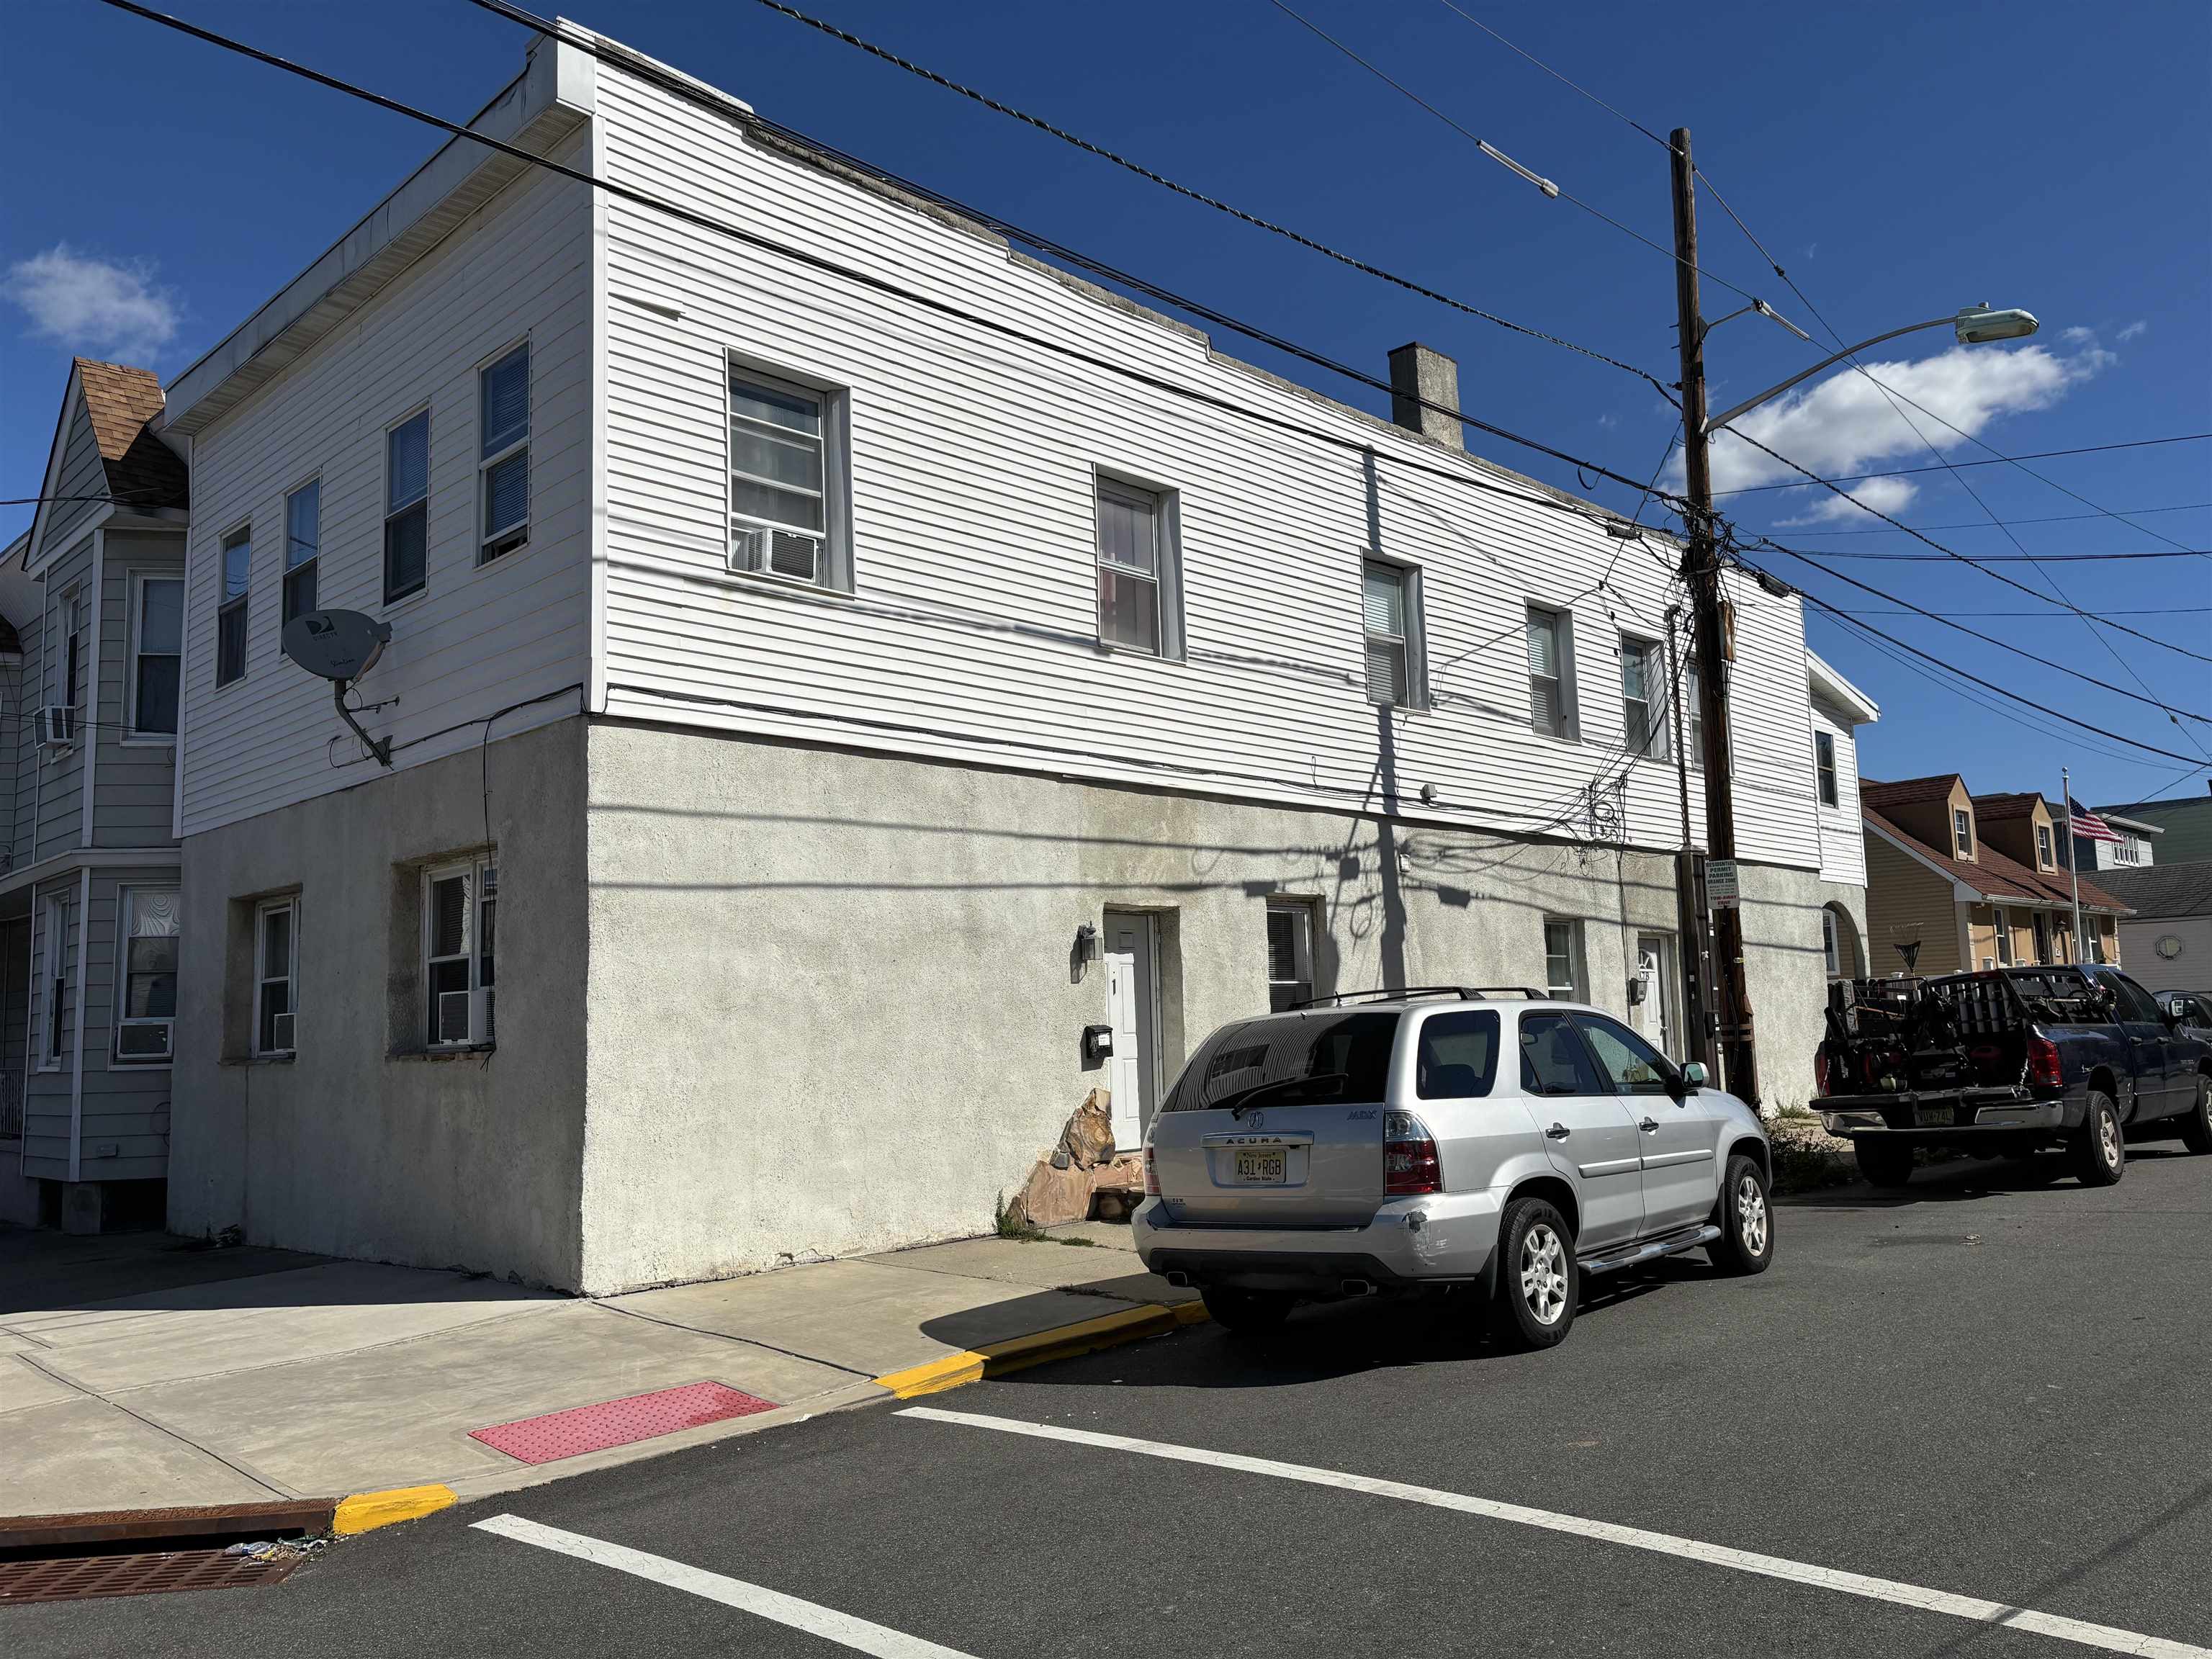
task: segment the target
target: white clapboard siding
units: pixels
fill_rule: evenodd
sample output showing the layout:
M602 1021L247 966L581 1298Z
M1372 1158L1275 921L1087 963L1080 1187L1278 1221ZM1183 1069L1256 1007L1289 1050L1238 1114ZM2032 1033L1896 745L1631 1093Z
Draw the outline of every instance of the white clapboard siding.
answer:
M1830 732L1834 744L1838 792L1838 805L1817 805L1822 876L1826 880L1863 885L1867 882L1863 829L1859 800L1859 780L1853 726L1816 697L1811 705L1814 730Z
M981 237L742 137L733 124L604 65L598 82L602 166L610 177L1150 374L1371 447L1380 551L1422 568L1431 710L1392 716L1386 750L1363 684L1358 562L1369 544L1369 477L1360 455L1199 405L614 199L605 203L607 425L604 665L611 713L1339 806L1434 785L1439 813L1508 830L1593 829L1580 789L1595 773L1620 772L1629 837L1657 848L1679 845L1682 805L1672 762L1615 763L1622 739L1618 634L1662 632L1670 550L1621 546L1583 520L1406 467L1453 464L1445 453L1209 353L1200 337L1091 293ZM725 573L727 356L848 392L855 592L848 599ZM1811 868L1818 863L1801 619L1795 599L1739 593L1734 685L1741 855ZM1095 643L1094 468L1179 492L1187 661L1103 653ZM1559 743L1531 733L1522 615L1529 601L1572 608L1581 741ZM1470 464L1468 474L1526 496L1541 488Z
M383 659L361 684L357 702L398 701L363 720L372 731L394 739L399 764L414 764L478 742L484 717L514 702L588 680L590 597L592 216L585 189L535 169L500 195L325 338L197 434L187 591L183 832L192 834L369 779L378 770L333 714L329 686L282 658L279 643L286 495L313 477L322 479L319 605L384 617L395 633ZM532 342L531 538L527 547L477 568L477 366L527 335ZM386 428L427 403L432 411L427 590L386 609L381 599ZM213 684L222 537L250 517L254 533L246 678L227 687ZM505 717L501 736L577 710L581 691ZM587 164L588 140L579 135L556 158Z

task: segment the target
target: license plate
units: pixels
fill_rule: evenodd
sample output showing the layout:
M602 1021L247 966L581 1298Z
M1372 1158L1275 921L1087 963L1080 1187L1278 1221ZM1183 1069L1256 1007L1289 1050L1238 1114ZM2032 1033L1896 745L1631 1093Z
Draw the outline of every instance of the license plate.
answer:
M1940 1106L1919 1105L1915 1107L1915 1126L1921 1127L1946 1127L1954 1126L1954 1108L1947 1105Z
M1234 1157L1234 1176L1237 1182L1249 1184L1283 1184L1286 1177L1286 1153L1282 1148L1260 1150L1237 1149Z

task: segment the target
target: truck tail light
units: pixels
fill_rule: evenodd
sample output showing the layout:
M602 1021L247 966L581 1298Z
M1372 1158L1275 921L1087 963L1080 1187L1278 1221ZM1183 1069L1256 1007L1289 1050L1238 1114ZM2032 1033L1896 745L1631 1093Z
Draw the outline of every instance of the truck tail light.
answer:
M2063 1062L2057 1047L2050 1038L2039 1033L2031 1031L2027 1041L2027 1081L2032 1085L2061 1087L2063 1083Z
M1153 1147L1148 1139L1143 1148L1143 1162L1144 1193L1149 1196L1160 1196L1161 1193Z
M1443 1191L1437 1146L1426 1127L1411 1113L1392 1110L1385 1113L1383 1158L1386 1196L1397 1196L1440 1193Z
M1819 1095L1825 1096L1830 1093L1830 1056L1825 1045L1816 1051L1815 1061L1816 1091Z

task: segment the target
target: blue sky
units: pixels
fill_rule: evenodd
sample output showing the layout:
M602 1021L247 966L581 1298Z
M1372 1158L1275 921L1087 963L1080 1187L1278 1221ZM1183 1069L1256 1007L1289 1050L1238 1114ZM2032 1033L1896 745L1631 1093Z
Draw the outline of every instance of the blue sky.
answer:
M2113 8L2087 29L2075 6L1871 4L1820 16L1723 0L1684 13L1635 6L1461 5L1655 131L1689 125L1700 166L1846 340L1984 301L2033 309L2045 326L2034 343L1956 351L1936 331L1869 354L1882 378L2009 455L2212 429L2211 10L2177 1ZM1055 8L978 0L957 7L816 0L829 19L1205 190L1492 311L1674 379L1671 262L1565 202L1548 200L1264 0ZM16 0L0 123L12 181L0 242L0 495L36 493L71 349L179 370L308 263L435 145L430 131L83 0ZM1642 478L1660 462L1672 416L1642 382L1367 278L1178 198L744 0L573 0L578 19L745 98L768 116L1378 374L1389 348L1416 337L1459 358L1468 410ZM1433 1L1293 0L1300 10L1490 142L1650 238L1668 239L1666 152ZM1884 708L1863 746L1871 776L1963 769L1976 790L2056 788L2062 763L2092 800L2203 787L2171 763L2000 718L1820 618L1813 642ZM469 114L520 66L523 33L460 0L297 4L174 0L181 15L456 118ZM2084 672L2212 714L2212 667L2122 635L2100 646L2080 619L1956 565L1851 559L1838 569ZM2036 471L2142 527L2090 515L2015 526L2036 555L2211 547L2212 443L2034 460ZM1776 448L1831 474L1935 464L1869 384L1844 370L1756 428ZM2154 637L2212 652L2212 560L2050 565L2066 593ZM1947 661L2106 728L2190 755L2197 745L2162 714L1905 614L1866 620ZM1929 552L1806 491L1726 496L1738 525L1815 550ZM1942 472L1880 482L1867 498L1972 556L2017 553L1959 484ZM1746 316L1717 331L1708 348L1717 408L1787 376L1816 355L1771 324ZM1700 216L1705 266L1820 331L1708 196ZM1998 518L2045 520L2091 508L2014 467L1965 474ZM1224 336L1222 346L1372 407L1372 396ZM1779 556L1778 571L1842 606L1887 606ZM1486 440L1492 458L1572 489L1572 470ZM1741 449L1716 455L1721 484L1769 481ZM1987 455L1923 420L1953 460ZM29 509L0 507L0 536L13 536ZM1708 283L1709 317L1741 302ZM1600 484L1595 499L1627 507L1635 494ZM2048 591L2033 567L2003 565L2021 582Z

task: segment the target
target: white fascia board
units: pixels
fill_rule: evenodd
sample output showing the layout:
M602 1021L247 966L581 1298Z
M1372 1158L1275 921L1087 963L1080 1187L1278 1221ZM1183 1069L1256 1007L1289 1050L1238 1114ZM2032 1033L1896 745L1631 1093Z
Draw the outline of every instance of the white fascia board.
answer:
M1874 724L1881 719L1878 705L1808 647L1805 654L1812 690L1849 714L1852 725Z
M313 264L170 385L162 429L187 436L197 432L328 333L461 222L481 202L472 198L459 213L455 198L473 185L472 197L483 199L520 174L526 164L457 136L449 140ZM543 153L593 113L596 95L595 60L578 47L539 35L531 45L526 69L467 125L484 136Z

